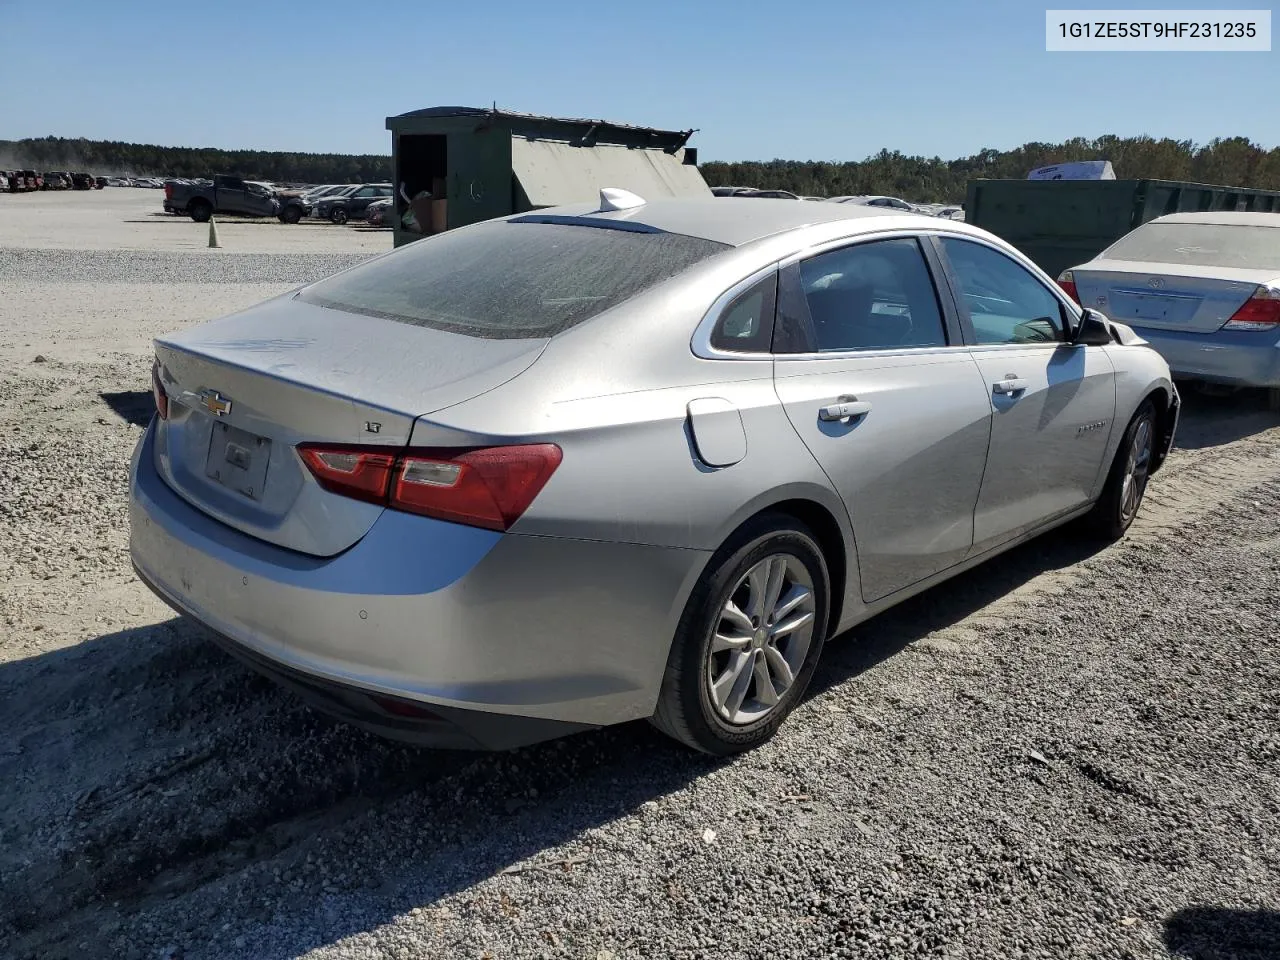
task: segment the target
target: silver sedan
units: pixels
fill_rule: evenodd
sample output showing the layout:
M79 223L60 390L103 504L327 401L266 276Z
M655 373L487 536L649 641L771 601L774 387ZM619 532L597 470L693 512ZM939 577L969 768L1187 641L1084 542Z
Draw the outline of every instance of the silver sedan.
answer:
M141 579L233 653L331 713L383 734L426 744L503 748L642 717L697 750L730 754L766 741L800 700L827 638L1045 530L1082 516L1105 538L1123 536L1173 440L1179 401L1164 360L1126 327L1078 306L1013 247L972 226L859 205L732 199L645 201L621 191L603 191L600 203L537 211L439 234L243 312L157 339L153 383L158 411L135 452L131 477L132 558Z
M1232 385L1268 388L1271 408L1280 410L1280 214L1233 212L1173 213L1141 225L1090 261L1064 272L1058 280L1081 304L1099 308L1134 327L1167 359L1175 375Z

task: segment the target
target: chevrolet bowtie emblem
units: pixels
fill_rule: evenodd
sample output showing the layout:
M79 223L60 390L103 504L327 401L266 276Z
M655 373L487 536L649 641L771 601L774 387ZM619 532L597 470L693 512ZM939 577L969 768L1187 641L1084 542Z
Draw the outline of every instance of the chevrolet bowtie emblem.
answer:
M215 390L202 390L199 396L204 407L213 415L217 417L223 416L230 412L232 405L231 400L225 397Z

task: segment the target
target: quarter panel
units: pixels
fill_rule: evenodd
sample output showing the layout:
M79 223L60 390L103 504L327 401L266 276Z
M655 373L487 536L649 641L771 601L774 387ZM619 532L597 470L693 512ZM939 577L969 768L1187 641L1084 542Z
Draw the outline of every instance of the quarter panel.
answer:
M369 689L451 706L598 725L649 716L654 708L676 622L708 556L707 552L585 540L505 535L386 510L367 537L337 558L312 558L266 544L205 517L174 494L153 470L150 431L134 456L131 483L131 553L134 563L162 596L224 636L258 654L305 673Z

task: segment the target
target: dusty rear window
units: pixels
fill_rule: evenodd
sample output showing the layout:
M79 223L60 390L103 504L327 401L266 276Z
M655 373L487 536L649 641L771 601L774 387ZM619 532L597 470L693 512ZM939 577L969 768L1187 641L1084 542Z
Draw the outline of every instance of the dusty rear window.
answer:
M1205 223L1148 223L1139 227L1108 248L1101 256L1109 259L1248 269L1280 269L1280 216L1277 216L1278 227Z
M414 242L393 253L306 288L299 299L325 307L479 337L500 339L550 337L582 322L728 248L709 240L662 232L637 232L567 224L501 221L457 230Z

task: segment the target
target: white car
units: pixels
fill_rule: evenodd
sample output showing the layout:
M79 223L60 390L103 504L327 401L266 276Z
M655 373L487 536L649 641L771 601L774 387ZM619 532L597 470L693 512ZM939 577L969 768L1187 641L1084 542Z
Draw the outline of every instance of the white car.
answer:
M1175 375L1233 386L1268 388L1271 409L1280 409L1280 214L1231 211L1171 214L1151 220L1128 233L1090 261L1063 272L1057 280L1073 299L1129 326L1165 357Z

